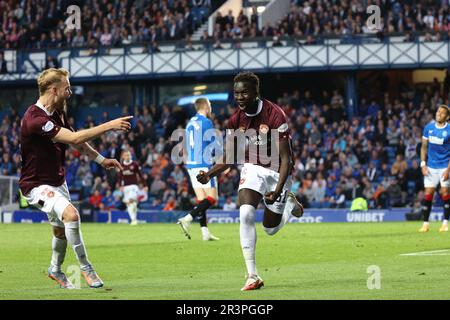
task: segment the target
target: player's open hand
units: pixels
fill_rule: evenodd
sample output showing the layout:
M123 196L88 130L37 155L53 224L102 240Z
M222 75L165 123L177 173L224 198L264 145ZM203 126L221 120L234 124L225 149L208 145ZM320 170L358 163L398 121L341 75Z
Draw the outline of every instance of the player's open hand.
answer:
M109 121L108 123L111 129L112 130L116 130L129 131L131 128L131 123L128 121L130 120L134 117L132 116L127 116L119 118Z
M422 172L422 173L424 177L427 176L428 176L429 172L428 167L426 166L424 166L421 168Z
M264 197L265 203L271 205L269 204L273 204L280 195L275 193L274 191L270 191L272 192L267 192Z
M120 163L115 159L104 159L104 160L101 164L104 168L108 170L116 168L122 171L123 169Z
M196 177L198 182L203 183L201 184L206 184L210 181L210 177L209 176L205 171L201 170L200 170L199 174Z

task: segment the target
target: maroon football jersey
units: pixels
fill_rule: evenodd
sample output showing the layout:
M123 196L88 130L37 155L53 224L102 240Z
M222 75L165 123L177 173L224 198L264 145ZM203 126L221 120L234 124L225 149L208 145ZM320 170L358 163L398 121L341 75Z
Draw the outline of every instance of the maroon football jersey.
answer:
M247 134L250 133L247 140L248 145L245 154L245 163L251 163L265 167L275 171L279 173L280 167L280 157L276 155L272 156L271 139L272 130L276 131L280 141L288 138L291 147L291 141L290 132L287 119L283 110L277 105L267 100L260 100L256 115L248 115L238 107L228 121L227 129L238 130ZM265 149L261 149L264 144ZM292 147L290 151L292 157Z
M22 163L21 176L19 182L19 186L23 194L27 195L33 188L42 185L59 186L63 184L65 180L65 168L64 170L65 158L66 144L53 142L52 139L60 131L61 127L71 130L66 117L64 113L56 110L50 115L46 111L34 104L29 107L25 113L21 122L21 151Z
M141 168L140 168L139 164L134 161L131 162L131 163L127 165L122 162L123 171L119 174L119 179L121 186L136 185L138 185L139 180L142 181L141 173L140 172Z

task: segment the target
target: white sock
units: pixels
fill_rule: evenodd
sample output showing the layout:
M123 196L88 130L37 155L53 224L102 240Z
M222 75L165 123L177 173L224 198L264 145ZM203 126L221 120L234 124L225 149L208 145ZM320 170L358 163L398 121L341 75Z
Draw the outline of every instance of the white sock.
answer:
M443 220L443 225L448 225L448 220L446 219Z
M209 231L208 227L201 227L202 236L205 237L209 236Z
M127 207L129 215L132 222L137 220L137 204L134 202L129 204L128 205Z
M68 243L72 246L75 253L80 264L81 269L86 269L91 265L88 259L80 228L80 224L78 220L74 222L69 222L65 223L65 233Z
M257 240L255 224L255 214L256 208L250 205L245 204L240 206L240 238L241 246L248 274L257 274L255 254L256 240Z
M54 236L52 240L52 256L51 260L52 272L60 272L61 270L61 266L64 261L67 247L67 240L59 239Z
M429 226L429 222L425 221L424 220L423 226Z
M188 222L192 222L193 220L193 216L191 214L187 214L184 218L184 220L186 220Z

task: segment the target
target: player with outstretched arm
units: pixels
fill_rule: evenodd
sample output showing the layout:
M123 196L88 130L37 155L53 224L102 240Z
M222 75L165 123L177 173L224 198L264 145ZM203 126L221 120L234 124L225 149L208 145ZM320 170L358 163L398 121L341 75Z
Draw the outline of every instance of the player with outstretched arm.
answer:
M119 162L114 159L106 159L90 146L87 142L111 130L129 131L131 127L129 121L132 116L122 117L91 128L75 132L69 125L67 117L67 101L71 95L69 72L64 69L51 68L44 71L40 74L37 80L39 91L39 100L27 109L21 122L21 145L22 167L19 186L28 203L46 213L53 228L52 253L51 263L48 269L48 277L56 281L61 287L70 289L74 288L73 284L68 280L61 268L66 253L67 243L72 247L79 262L82 273L89 286L93 288L103 287L103 282L97 274L88 258L80 227L80 216L78 211L71 202L69 192L65 178L65 156L67 145L72 145L81 152L107 169L122 168Z

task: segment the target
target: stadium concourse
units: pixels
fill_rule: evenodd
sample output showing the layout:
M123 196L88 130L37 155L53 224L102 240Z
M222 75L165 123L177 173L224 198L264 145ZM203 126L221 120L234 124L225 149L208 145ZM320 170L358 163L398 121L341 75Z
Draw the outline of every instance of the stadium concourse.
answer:
M416 146L421 141L422 129L433 117L433 106L448 102L448 86L435 83L422 88L402 86L397 96L361 97L359 114L347 119L342 95L336 90L332 92L323 91L322 95L313 97L309 91L286 92L278 101L290 120L295 161L293 190L308 208L349 207L353 199L360 197L367 199L370 208L384 208L409 206L419 210L422 197L423 183ZM141 164L145 185L149 197L139 205L141 209L190 210L193 205L190 187L184 167L172 163L170 156L174 144L169 141L170 133L176 128L184 125L188 118L179 107L164 104L160 109L153 106L122 107L121 113L134 115L133 131L128 134L111 133L94 142L96 148L106 157L118 158L122 150L131 150L134 158ZM69 149L67 157L67 181L72 194L97 209L121 208L121 194L115 171L102 171L96 163L87 161L74 149ZM2 175L20 176L19 137L20 116L14 109L4 115L0 127L0 134L2 138L0 168ZM69 113L72 126L77 129L86 128L103 122L114 115L106 113L104 108L86 108L83 112ZM239 178L238 170L235 168L219 179L220 208L235 201ZM229 105L226 112L214 115L215 128L222 129L233 107ZM91 112L85 119L79 119L79 115Z

